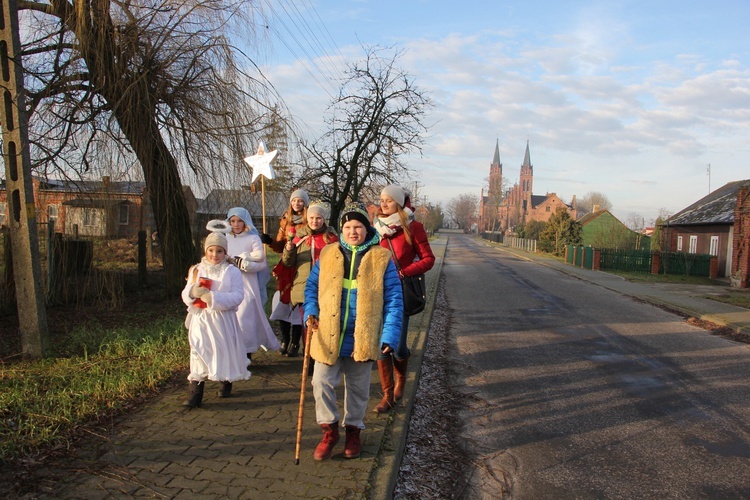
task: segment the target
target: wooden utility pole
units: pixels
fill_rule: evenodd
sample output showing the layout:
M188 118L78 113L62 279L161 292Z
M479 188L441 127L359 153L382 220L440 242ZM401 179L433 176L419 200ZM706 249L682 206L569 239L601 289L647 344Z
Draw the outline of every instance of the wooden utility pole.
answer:
M21 48L18 24L18 9L17 0L0 0L2 7L0 22L0 79L2 83L2 107L0 111L0 123L2 127L3 145L2 153L6 172L6 185L9 214L8 221L10 228L18 318L22 344L22 352L25 357L37 358L45 356L48 350L48 330L40 263L28 137L28 124L21 58Z

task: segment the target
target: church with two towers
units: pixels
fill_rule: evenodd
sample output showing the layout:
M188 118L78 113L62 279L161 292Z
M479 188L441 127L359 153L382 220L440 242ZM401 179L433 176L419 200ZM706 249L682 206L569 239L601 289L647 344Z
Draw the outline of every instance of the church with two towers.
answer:
M574 195L571 204L567 204L554 193L548 193L544 195L533 195L533 166L530 159L529 143L527 140L523 163L520 168L519 180L511 187L506 187L506 179L503 175L503 166L500 160L499 145L498 139L490 169L489 181L486 195L483 188L480 200L478 230L482 232L490 231L507 232L515 231L516 227L532 220L546 222L556 212L559 207L565 207L573 220L577 219L576 199Z

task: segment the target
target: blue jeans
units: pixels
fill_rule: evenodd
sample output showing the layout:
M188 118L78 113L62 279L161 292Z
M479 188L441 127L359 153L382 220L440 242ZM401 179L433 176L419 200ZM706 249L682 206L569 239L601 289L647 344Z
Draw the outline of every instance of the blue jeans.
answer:
M410 356L410 352L407 346L407 337L409 326L409 316L404 315L402 323L402 327L400 333L398 345L395 352L384 355L381 355L380 359L386 359L390 356L393 355L396 359L401 360L408 358Z

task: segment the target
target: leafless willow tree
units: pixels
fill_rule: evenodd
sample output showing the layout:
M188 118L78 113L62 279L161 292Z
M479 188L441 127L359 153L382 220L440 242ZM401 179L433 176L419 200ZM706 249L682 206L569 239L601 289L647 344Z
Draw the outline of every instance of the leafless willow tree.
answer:
M323 136L306 148L310 157L300 185L310 185L310 190L317 193L331 204L331 221L337 221L340 212L347 201L375 195L374 186L391 183L407 170L401 159L403 155L416 151L420 152L427 126L424 122L427 111L432 105L430 100L396 64L401 54L384 48L365 47L365 60L350 65L338 96L329 107L328 130Z
M126 176L126 169L141 167L137 177L144 180L162 243L167 292L172 294L183 286L186 270L196 257L182 185L185 176L205 185L217 182L242 165L242 158L257 148L256 138L262 135L263 115L273 91L241 50L230 43L230 39L252 42L253 17L260 15L255 1L189 0L84 1L77 0L19 1L23 13L24 65L30 112L31 150L37 175L85 176L99 169L113 168Z

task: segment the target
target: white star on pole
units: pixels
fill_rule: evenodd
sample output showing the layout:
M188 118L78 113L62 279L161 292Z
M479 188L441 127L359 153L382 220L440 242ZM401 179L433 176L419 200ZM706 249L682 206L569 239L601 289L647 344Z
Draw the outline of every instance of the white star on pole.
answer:
M256 154L243 159L253 170L253 175L250 183L254 182L260 174L269 179L275 179L275 173L270 163L274 159L277 154L277 150L266 152L267 148L263 140L261 140Z

